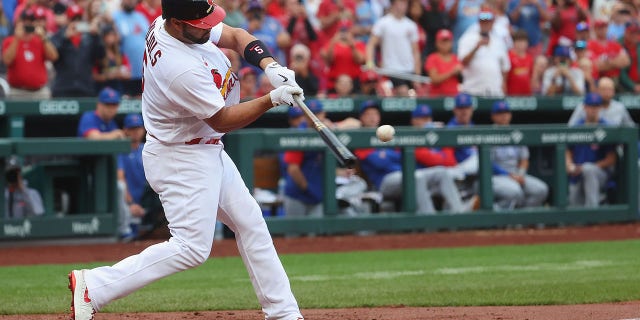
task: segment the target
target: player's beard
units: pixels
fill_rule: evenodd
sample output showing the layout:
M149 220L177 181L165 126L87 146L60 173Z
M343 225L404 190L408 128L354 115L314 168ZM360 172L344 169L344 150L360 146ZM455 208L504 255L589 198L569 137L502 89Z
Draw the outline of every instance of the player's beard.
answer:
M186 29L182 29L182 36L192 42L198 44L203 44L209 41L210 35L210 31L205 33L206 34L201 37L197 37L192 35L193 34L188 33Z

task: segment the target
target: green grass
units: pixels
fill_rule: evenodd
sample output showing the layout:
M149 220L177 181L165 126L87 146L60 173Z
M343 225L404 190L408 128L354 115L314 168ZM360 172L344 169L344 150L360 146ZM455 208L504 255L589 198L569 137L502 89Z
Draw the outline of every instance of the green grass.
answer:
M560 244L377 251L343 253L282 255L282 260L291 279L293 290L302 308L324 308L393 305L426 306L568 304L640 300L640 240ZM240 258L213 258L202 266L163 279L123 299L116 301L103 310L108 312L260 309ZM104 264L91 264L22 266L0 268L0 314L41 313L58 313L67 311L69 296L66 275L71 268L89 268Z

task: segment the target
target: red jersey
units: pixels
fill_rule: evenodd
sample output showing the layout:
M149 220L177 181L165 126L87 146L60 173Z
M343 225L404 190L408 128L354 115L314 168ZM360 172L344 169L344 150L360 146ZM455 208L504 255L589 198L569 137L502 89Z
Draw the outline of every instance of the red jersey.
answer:
M441 166L450 167L457 165L457 161L454 154L454 149L449 147L440 149L442 150L423 147L416 147L415 150L415 155L417 162L420 166L427 167Z
M427 73L432 69L436 70L440 74L451 72L456 66L461 65L455 54L451 54L448 60L443 59L440 53L434 52L427 57L424 68ZM455 96L458 92L459 81L457 76L453 76L438 84L430 84L430 96Z
M282 21L282 17L283 17L287 16L287 12L285 8L278 2L280 1L270 1L266 7L265 12L266 10L266 14L275 18L278 20ZM286 28L288 26L285 24L282 25Z
M143 2L140 2L135 8L136 11L140 13L144 16L146 17L150 24L159 16L162 14L162 7L160 6L153 8Z
M317 15L316 13L317 18L322 18L343 10L338 8L338 5L332 0L322 0L318 8ZM327 41L333 37L338 30L339 26L339 20L330 25L322 30ZM349 10L354 17L355 15L355 5L354 1L350 0L343 0L344 10Z
M509 57L511 65L511 68L507 76L507 95L532 95L531 84L531 80L533 68L533 57L527 53L523 56L520 56L513 51L509 51Z
M47 83L47 72L45 64L46 59L44 50L44 44L42 40L39 36L34 35L28 40L20 40L14 61L7 67L7 81L13 87L29 90L36 90L44 87ZM7 49L14 40L13 35L5 38L2 45L3 51Z
M594 64L599 60L604 60L611 59L615 57L620 54L623 49L621 45L616 42L607 40L603 41L595 40L589 40L587 43L587 50L589 50L591 54L591 58ZM612 70L600 72L598 74L600 78L604 76L613 78L617 78L620 74L621 69L612 69Z
M576 25L579 21L580 16L578 5L574 5L569 7L564 7L560 12L560 18L562 22L558 31L552 28L550 33L549 44L547 50L547 56L552 56L554 48L557 45L560 38L563 37L567 38L575 42L576 38ZM549 10L552 12L559 10L557 7L553 7Z
M333 88L333 83L338 76L342 74L348 74L353 79L359 78L361 71L361 65L356 63L353 58L353 55L351 47L341 42L335 42L333 49L333 63L329 66L327 75L329 80L328 88ZM366 53L366 44L360 41L355 41L355 49L360 52L364 56ZM328 50L329 43L322 50Z

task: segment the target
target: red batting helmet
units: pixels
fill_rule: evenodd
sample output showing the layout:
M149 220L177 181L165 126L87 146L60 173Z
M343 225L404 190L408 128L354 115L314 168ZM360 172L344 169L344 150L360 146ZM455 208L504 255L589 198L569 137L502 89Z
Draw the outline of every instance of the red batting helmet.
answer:
M226 14L225 10L221 7L215 4L213 0L162 0L162 16L164 19L175 18L185 22L195 27L203 29L209 29L217 25L225 18Z

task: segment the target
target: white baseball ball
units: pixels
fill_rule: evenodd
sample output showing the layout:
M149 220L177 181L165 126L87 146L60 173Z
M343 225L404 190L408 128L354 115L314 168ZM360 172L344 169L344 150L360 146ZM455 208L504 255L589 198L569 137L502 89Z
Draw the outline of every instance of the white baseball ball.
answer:
M378 127L376 131L376 135L380 141L385 142L392 140L395 134L395 130L393 126L389 125L383 125Z

